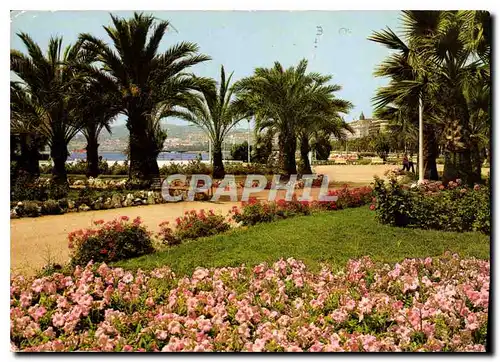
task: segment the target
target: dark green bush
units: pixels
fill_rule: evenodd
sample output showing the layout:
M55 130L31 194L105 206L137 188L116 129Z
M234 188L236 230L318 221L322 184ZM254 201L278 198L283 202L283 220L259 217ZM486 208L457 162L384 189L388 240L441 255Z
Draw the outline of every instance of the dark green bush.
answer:
M63 213L63 211L57 201L52 199L50 199L43 202L41 208L42 206L41 213L44 215L55 215Z
M41 208L38 202L32 201L25 201L20 209L21 210L20 214L23 216L33 217L37 217L41 215Z
M381 223L397 226L408 226L420 228L462 232L469 231L478 231L489 234L490 230L491 204L489 187L476 185L473 189L463 187L454 182L450 183L447 189L443 186L435 187L419 187L412 189L402 186L393 179L386 184L381 179L376 179L374 192L376 196L376 204L377 216Z

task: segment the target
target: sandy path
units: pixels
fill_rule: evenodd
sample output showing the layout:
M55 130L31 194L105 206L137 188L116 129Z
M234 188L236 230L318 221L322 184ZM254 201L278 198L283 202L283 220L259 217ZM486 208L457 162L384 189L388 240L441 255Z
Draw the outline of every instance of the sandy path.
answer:
M314 166L314 172L318 174L323 174L327 175L330 182L334 181L337 182L350 182L364 184L370 184L373 180L374 174L382 178L387 170L397 168L395 165L327 165L323 166Z

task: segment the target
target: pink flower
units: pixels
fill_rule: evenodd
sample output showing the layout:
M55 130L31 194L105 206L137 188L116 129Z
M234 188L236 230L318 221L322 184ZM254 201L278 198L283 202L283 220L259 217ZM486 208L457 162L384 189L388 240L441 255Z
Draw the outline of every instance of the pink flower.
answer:
M57 312L53 315L52 320L52 322L55 327L62 327L65 323L65 319L62 313L58 312Z
M127 284L128 284L132 282L134 278L132 274L129 272L128 272L123 276L122 281Z

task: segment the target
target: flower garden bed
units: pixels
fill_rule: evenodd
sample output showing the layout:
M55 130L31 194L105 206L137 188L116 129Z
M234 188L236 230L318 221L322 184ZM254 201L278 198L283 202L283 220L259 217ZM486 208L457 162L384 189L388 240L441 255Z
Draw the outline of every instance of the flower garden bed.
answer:
M448 254L441 259L407 259L396 265L377 264L366 258L351 260L343 270L335 273L326 265L318 272L309 272L302 262L293 259L281 260L272 265L262 264L252 267L197 269L188 277L177 277L167 266L148 272L138 271L134 273L102 264L76 268L73 275L67 276L58 273L38 279L12 276L10 289L11 347L13 351L316 351L485 351L490 277L489 261L462 258Z
M315 211L328 210L337 210L346 208L359 207L368 204L373 201L372 195L374 191L369 187L349 188L345 185L342 189L330 190L328 196L337 196L337 201L298 201L295 197L292 201L279 200L275 202L263 202L252 198L247 202L242 202L241 208L234 206L231 212L233 219L238 223L245 226L252 225L263 222L269 222L301 215L308 215Z

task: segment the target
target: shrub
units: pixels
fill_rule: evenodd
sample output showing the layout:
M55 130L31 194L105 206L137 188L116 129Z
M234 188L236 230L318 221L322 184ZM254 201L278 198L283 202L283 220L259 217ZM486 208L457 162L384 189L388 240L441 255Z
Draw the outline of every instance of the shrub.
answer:
M295 198L291 201L279 200L275 202L261 202L254 198L250 198L248 202L242 202L242 206L239 210L235 205L231 212L235 221L245 226L256 225L254 224L265 222L271 222L279 219L283 219L299 215L307 215L311 212L309 202L300 202Z
M160 229L158 236L163 243L170 246L179 244L185 240L209 236L224 232L230 229L230 224L226 221L224 216L216 214L211 210L207 213L202 209L198 213L194 210L186 211L184 216L176 218L176 224L175 229L169 228L169 222L163 222L159 225Z
M34 201L25 201L20 209L20 214L23 216L33 217L37 217L41 215L42 208L40 206L38 202Z
M52 171L52 167L53 167L51 163L50 162L48 163L40 164L40 173L43 174L50 174Z
M337 201L298 201L295 196L290 202L283 199L273 202L261 202L254 198L250 198L249 202L242 202L242 208L234 207L231 211L233 220L246 226L264 222L270 222L291 217L302 215L309 215L312 211L329 210L334 210L346 208L363 206L371 202L373 191L370 187L362 187L349 189L346 185L341 189L328 191L328 196L338 196Z
M15 180L13 180L13 185L11 191L11 199L19 201L28 200L42 200L46 198L46 188L41 183L38 179L33 178L33 176L28 173L24 171L20 171L17 176Z
M304 263L293 258L255 265L206 269L199 267L192 274L176 276L168 267L147 271L132 272L102 264L76 268L71 276L57 273L41 278L12 275L10 289L10 334L12 350L29 352L72 351L280 351L340 352L485 351L488 328L490 281L490 261L446 255L441 258L407 259L394 265L377 263L366 257L350 261L338 273L328 264L317 270L309 270Z
M139 217L130 222L128 217L124 216L105 223L102 219L94 222L95 228L73 231L68 235L69 247L71 251L71 265L83 265L92 260L95 262L110 262L139 256L153 252L154 250L150 234L143 225Z
M165 165L160 168L160 174L162 175L185 174L183 175L202 174L211 174L212 170L211 166L205 163L198 159L196 160L191 160L186 164L177 163L173 163Z
M353 188L349 188L346 184L343 188L334 190L330 190L328 193L329 196L337 196L338 198L335 204L337 209L342 209L347 208L358 207L366 205L372 201L373 193L373 189L367 186L363 187Z
M63 212L57 200L50 199L43 202L42 205L41 213L45 215L55 215L60 214Z
M358 165L367 165L371 164L372 160L370 159L360 159L356 161Z
M78 195L77 204L79 205L83 204L90 206L97 197L98 193L95 189L91 188L86 185L85 187L80 189Z
M375 184L376 205L374 207L377 211L377 216L382 223L397 226L411 226L420 228L453 231L478 231L489 234L490 230L491 204L489 187L476 185L473 189L469 189L458 182L450 182L446 187L438 182L427 182L418 187L410 188L401 185L394 179L390 179L387 185L381 179L376 179Z
M73 162L70 162L66 163L66 170L68 174L78 174L78 175L82 174L86 174L87 170L87 164L86 160L82 159L80 159Z
M61 199L67 197L67 196L69 192L69 185L65 184L59 184L55 183L50 180L48 185L47 194L47 198L56 200Z
M111 175L128 175L128 163L126 160L123 164L123 165L118 163L116 160L115 162L112 166L108 168L107 172Z

